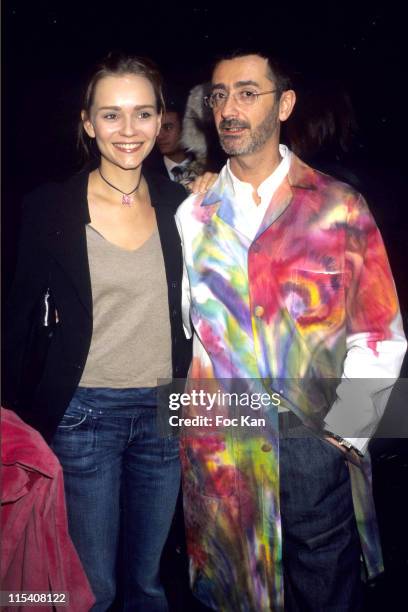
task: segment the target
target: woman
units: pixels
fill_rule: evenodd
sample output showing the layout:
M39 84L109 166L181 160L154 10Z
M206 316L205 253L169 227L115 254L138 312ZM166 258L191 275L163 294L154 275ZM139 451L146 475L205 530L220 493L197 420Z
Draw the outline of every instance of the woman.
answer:
M95 611L107 610L116 595L116 562L121 533L124 551L124 610L167 611L165 595L159 580L159 561L173 515L180 482L177 438L159 436L155 408L158 379L185 376L190 360L190 348L183 334L180 309L182 264L180 243L173 217L175 208L187 195L182 187L165 179L144 176L141 164L151 150L159 131L164 107L159 74L151 64L136 57L109 57L92 76L86 91L81 120L81 140L87 151L96 146L99 160L96 170L78 174L65 183L44 186L27 198L16 278L9 303L9 316L6 349L7 372L6 377L7 399L26 420L39 430L52 445L63 466L71 537L76 546L96 598ZM30 405L18 403L25 349L31 325L30 317L47 290L55 304L55 328L41 379Z

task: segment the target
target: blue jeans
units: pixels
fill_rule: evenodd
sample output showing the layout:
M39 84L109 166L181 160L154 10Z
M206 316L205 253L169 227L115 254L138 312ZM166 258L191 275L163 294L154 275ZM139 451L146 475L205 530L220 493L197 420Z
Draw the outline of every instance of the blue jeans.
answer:
M354 514L349 473L344 454L329 442L309 433L305 427L298 427L280 440L280 493L282 522L285 611L294 612L356 612L361 609L362 588L360 578L360 542Z
M125 556L123 565L124 611L163 612L168 610L166 599L159 577L160 558L170 527L180 486L180 474L178 438L158 437L156 419L156 389L143 388L136 389L78 388L60 424L52 446L63 466L70 534L80 557L96 598L93 612L106 611L115 599L119 540L122 535Z

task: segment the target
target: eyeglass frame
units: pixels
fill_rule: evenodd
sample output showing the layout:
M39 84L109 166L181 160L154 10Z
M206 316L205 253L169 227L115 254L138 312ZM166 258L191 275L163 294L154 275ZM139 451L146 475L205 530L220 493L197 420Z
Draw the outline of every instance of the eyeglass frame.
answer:
M275 93L280 90L276 88L276 89L264 92L251 92L251 96L247 99L252 99L252 95L255 98L254 101L248 104L244 103L237 99L237 94L238 92L226 93L226 96L221 105L221 108L226 104L228 100L231 95L237 104L243 106L251 106L256 103L259 97L260 96L268 94ZM211 94L203 97L204 104L208 107L212 109L219 107L219 105L211 105L211 100L214 94L212 92Z

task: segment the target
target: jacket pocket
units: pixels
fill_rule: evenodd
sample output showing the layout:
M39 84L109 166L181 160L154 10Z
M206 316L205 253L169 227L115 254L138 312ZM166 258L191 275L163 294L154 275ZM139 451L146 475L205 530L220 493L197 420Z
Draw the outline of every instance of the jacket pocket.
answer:
M305 268L294 268L291 273L290 292L288 299L288 307L291 314L301 326L321 325L326 328L338 324L344 315L344 309L340 307L343 301L343 274L341 270L313 269Z

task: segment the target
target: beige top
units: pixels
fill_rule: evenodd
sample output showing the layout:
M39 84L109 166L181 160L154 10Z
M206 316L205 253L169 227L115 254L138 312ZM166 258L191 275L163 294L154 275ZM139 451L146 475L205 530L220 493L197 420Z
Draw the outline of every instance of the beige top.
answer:
M87 224L86 231L93 301L93 331L90 349L83 374L79 385L83 387L104 387L117 388L150 387L157 386L157 378L170 378L172 373L171 354L171 335L166 276L158 230L140 247L133 251L126 250L106 240L99 232Z

